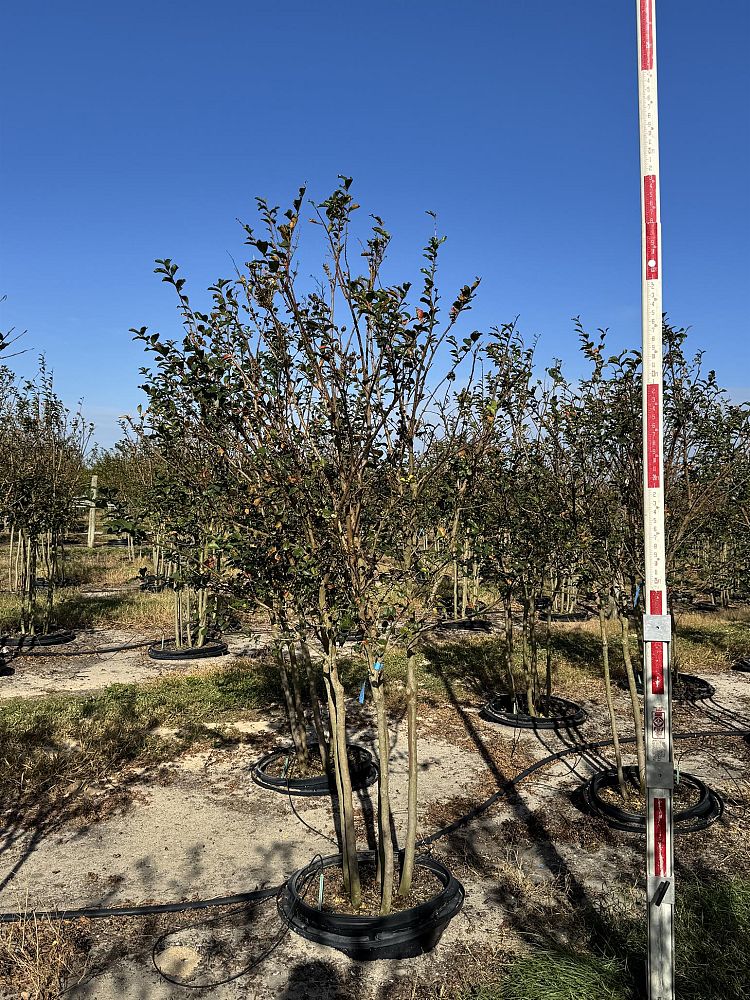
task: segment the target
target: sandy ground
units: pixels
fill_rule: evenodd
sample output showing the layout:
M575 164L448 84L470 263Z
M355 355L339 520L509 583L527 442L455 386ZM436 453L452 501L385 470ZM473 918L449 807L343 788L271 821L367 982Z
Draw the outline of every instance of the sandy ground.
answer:
M643 873L641 840L607 831L580 813L569 796L605 755L583 758L574 743L608 737L608 717L603 697L585 702L590 717L577 735L520 733L482 721L475 705L447 703L424 715L420 754L420 821L423 834L433 833L491 795L525 764L571 744L574 752L538 773L476 818L439 838L433 847L466 886L466 902L433 954L403 962L358 963L287 933L261 965L235 981L210 990L185 990L166 981L153 967L150 951L156 933L122 943L114 921L91 922L92 967L84 982L65 995L96 1000L158 1000L193 995L228 1000L325 1000L354 996L369 1000L403 1000L419 984L440 982L440 975L460 976L461 956L521 940L525 931L516 910L516 898L532 886L540 911L558 906L553 888L563 885L581 907L606 894L615 880L638 885ZM121 777L131 796L121 811L89 825L63 827L38 838L23 832L0 843L0 909L90 906L206 898L277 884L316 855L335 852L329 799L289 799L252 783L251 764L268 748L285 743L283 718L275 716L238 723L214 749L191 753L157 770L132 770ZM223 914L210 925L196 913L194 927L179 920L158 954L161 969L179 980L199 970L203 981L232 974L253 961L281 927L273 900L239 916ZM0 680L2 697L86 690L157 675L166 667L137 650L91 657L16 660L17 674ZM720 824L698 837L705 851L713 842L719 854L732 852L725 845L748 829L743 808L732 808L747 792L748 740L676 743L679 765L713 782L728 797L728 809ZM675 707L675 730L749 726L750 677L726 672L706 675L716 687L715 699L703 705ZM406 808L406 742L403 722L392 736L392 784L396 830L403 834ZM359 824L362 844L371 837L374 790L359 794ZM619 716L627 710L628 696L619 690L615 696ZM246 650L243 640L232 643L234 656ZM102 633L77 640L103 642ZM216 941L225 943L229 957L222 957ZM126 636L110 631L106 644ZM359 734L366 746L372 728Z
M81 693L100 689L115 683L139 682L168 673L188 673L199 665L230 662L232 658L250 655L258 652L258 643L250 636L230 636L226 639L229 649L228 654L220 658L210 659L185 659L177 661L150 660L147 651L148 636L135 634L131 631L113 629L79 630L75 642L49 648L49 656L38 652L14 658L10 663L15 672L12 676L0 676L0 698L29 697L59 693ZM143 642L142 648L90 654L76 652Z

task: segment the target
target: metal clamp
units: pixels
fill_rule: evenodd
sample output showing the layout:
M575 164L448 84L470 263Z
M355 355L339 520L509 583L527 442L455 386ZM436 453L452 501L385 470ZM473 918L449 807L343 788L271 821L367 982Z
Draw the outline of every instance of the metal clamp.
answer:
M646 784L648 788L655 789L673 789L675 784L674 775L674 768L671 762L646 762Z
M643 617L643 638L644 642L671 642L671 615L659 615L645 614Z
M665 878L661 876L648 876L648 898L650 903L655 906L660 906L663 904L674 905L675 899L674 882L674 878Z

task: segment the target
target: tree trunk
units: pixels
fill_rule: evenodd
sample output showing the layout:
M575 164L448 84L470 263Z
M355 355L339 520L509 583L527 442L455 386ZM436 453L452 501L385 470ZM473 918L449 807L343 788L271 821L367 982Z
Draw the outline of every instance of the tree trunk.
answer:
M290 639L281 639L277 651L277 657L290 730L298 762L303 772L307 770L309 763L309 758L304 717L292 677L294 667L289 646Z
M354 820L353 798L346 737L345 692L338 673L335 645L329 640L326 644L326 663L324 671L333 736L332 745L338 795L342 846L342 857L345 888L354 909L359 909L361 905L361 891Z
M408 731L407 735L408 747L408 797L406 838L404 848L404 857L399 886L399 895L403 897L408 895L411 890L415 856L418 816L417 812L418 794L417 709L417 691L416 666L417 648L411 645L407 651L407 671L406 686Z
M641 793L645 795L646 786L645 777L645 753L643 723L639 699L629 644L629 622L627 614L620 614L622 648L634 720L637 758Z
M391 909L394 871L394 861L390 822L391 818L389 790L389 766L390 746L384 697L382 671L377 674L371 669L371 687L376 715L378 738L379 773L378 784L378 869L381 893L380 914L384 915L390 913Z
M550 639L551 629L552 604L550 603L547 612L546 620L545 651L546 660L545 667L546 691L546 705L547 715L549 715L550 709L550 702L552 695L552 662L551 643Z
M299 641L299 659L302 663L307 681L314 725L319 745L322 764L325 771L329 772L331 765L329 739L329 735L326 731L323 720L318 692L308 646L304 639Z
M616 762L618 781L622 795L625 796L625 784L623 772L622 758L613 699L610 672L607 634L606 629L606 622L604 605L601 599L597 594L604 677L605 683L605 692L613 740L613 746Z

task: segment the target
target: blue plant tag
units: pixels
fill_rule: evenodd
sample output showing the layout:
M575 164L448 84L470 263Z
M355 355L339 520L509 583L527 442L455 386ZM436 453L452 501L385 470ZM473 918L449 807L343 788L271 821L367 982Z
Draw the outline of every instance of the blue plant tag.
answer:
M364 681L362 685L360 693L358 698L359 704L364 704L366 687L366 681Z
M633 607L637 607L639 597L641 588L641 584L638 584L636 588L635 597L634 596Z
M380 660L376 660L373 665L373 669L377 672L381 671L383 668L383 664Z

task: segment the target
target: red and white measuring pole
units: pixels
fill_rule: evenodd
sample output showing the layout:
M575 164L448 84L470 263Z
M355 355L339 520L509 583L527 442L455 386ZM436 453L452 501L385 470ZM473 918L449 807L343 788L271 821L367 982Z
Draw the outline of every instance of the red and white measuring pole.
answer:
M667 606L665 554L663 452L662 275L655 11L656 0L636 0L638 23L638 62L642 229L642 315L645 589L646 611L644 618L644 695L647 808L648 997L652 1000L674 1000L674 981L673 760L670 656L671 624Z

